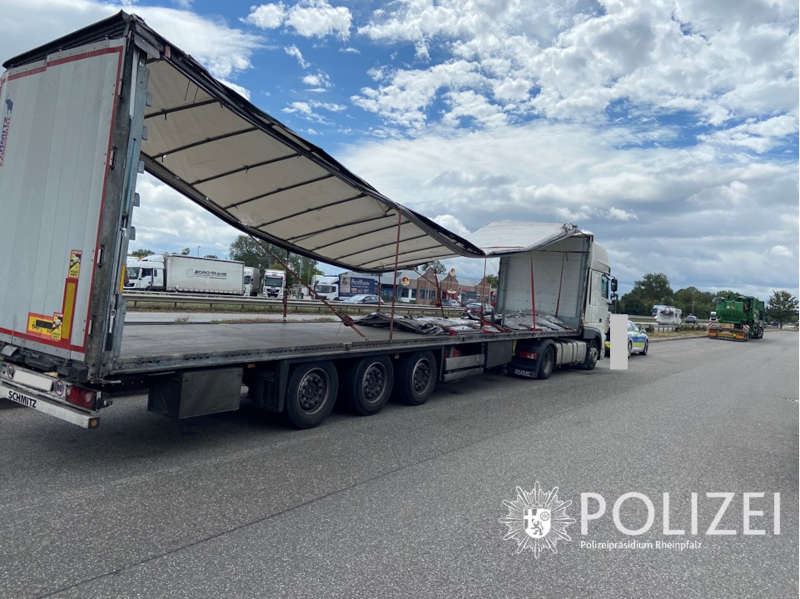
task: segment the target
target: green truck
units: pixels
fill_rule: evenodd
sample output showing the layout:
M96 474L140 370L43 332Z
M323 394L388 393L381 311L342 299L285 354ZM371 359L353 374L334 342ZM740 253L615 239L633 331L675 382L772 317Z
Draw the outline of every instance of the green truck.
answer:
M717 320L709 323L708 330L708 337L723 338L745 341L764 338L765 303L755 297L738 295L730 295L714 298Z

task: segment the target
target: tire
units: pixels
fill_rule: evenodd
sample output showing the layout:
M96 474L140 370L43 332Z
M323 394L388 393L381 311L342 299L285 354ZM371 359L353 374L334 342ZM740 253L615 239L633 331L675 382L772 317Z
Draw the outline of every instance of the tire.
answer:
M292 372L287 386L286 397L286 416L293 427L300 429L305 429L317 426L329 415L335 403L338 389L338 378L336 369L332 362L324 361L296 365Z
M539 367L537 373L537 379L548 379L551 375L555 366L555 352L553 347L550 346L545 349L541 359L539 362Z
M424 351L410 354L402 357L396 369L395 376L394 396L396 400L409 405L420 405L426 402L435 388L438 376L436 359L432 351Z
M630 358L633 352L632 342L629 339L628 342L628 347L627 345L628 351L628 357Z
M361 415L371 415L380 411L384 406L391 396L394 383L394 370L392 361L388 356L365 357L349 366L343 377L341 388L343 401L349 410Z
M646 340L644 346L643 351L640 353L645 356L646 356L648 352L649 342L649 340Z
M588 342L587 349L586 357L581 367L586 370L593 370L595 367L599 358L599 349L596 341Z

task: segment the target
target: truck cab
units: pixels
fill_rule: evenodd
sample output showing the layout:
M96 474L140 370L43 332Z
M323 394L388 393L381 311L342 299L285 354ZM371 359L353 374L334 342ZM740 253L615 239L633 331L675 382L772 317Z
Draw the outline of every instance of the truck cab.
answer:
M268 298L282 298L286 280L285 272L281 270L265 270L263 278L263 295Z

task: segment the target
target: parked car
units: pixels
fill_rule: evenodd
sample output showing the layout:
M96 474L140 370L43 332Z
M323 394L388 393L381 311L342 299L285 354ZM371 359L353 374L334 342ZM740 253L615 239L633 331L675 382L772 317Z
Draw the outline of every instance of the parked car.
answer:
M374 304L385 303L377 295L367 294L360 294L352 296L343 299L342 301L346 303L367 304Z
M628 357L635 353L646 355L648 352L649 340L646 332L633 322L629 320L627 327L628 342L627 347ZM610 339L605 340L605 357L609 357L610 353Z
M688 314L685 319L685 323L690 324L695 324L697 321L697 317L692 314Z
M463 317L468 318L478 319L482 313L485 319L490 320L494 317L494 308L488 303L482 305L480 302L472 302L465 305Z

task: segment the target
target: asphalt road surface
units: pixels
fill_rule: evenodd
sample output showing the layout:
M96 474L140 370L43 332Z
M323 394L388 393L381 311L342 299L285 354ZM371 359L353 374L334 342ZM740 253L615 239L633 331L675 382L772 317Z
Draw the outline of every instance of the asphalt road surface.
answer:
M490 375L441 386L426 406L391 406L369 419L336 413L319 429L296 432L244 405L241 412L176 423L146 412L143 399L118 402L105 414L100 429L90 433L24 408L0 408L0 597L118 597L797 597L798 553L798 335L777 332L748 343L698 339L653 343L648 357L633 356L628 372L609 371L604 359L595 372L561 371L545 382ZM506 501L516 498L515 487L531 491L536 481L574 503L563 511L576 522L567 524L553 511L549 540L560 522L573 541L557 543L558 553L516 553L517 541L505 538ZM639 536L625 536L613 524L612 507L623 492L644 493L654 503L654 523ZM581 534L580 496L592 492L603 496L608 510ZM636 497L620 504L620 522L631 530L648 524L645 503ZM725 498L707 498L708 492L734 493L716 528L735 531L730 536L705 534ZM765 493L750 500L750 527L766 534L743 535L743 492ZM663 493L669 493L669 528L686 530L685 535L663 535ZM691 493L697 493L697 535L691 535ZM778 535L773 511L774 493L780 493ZM521 541L536 540L522 531Z

